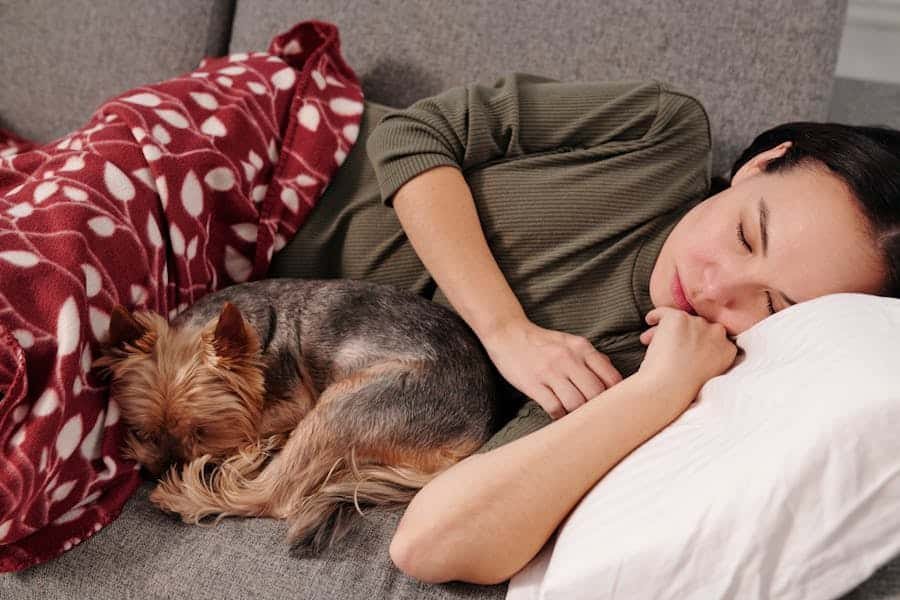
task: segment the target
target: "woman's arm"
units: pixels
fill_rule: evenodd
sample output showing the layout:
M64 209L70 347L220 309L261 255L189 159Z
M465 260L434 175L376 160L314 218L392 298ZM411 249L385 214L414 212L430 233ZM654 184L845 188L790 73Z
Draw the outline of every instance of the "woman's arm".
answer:
M458 168L443 166L432 169L409 181L395 194L394 205L397 216L415 251L461 317L467 322L481 339L485 339L506 322L526 318L524 311L498 266L489 248L479 221L471 191Z
M509 383L535 401L554 419L577 409L589 399L621 381L621 375L606 355L596 350L586 338L564 332L549 330L531 322L500 269L489 248L478 218L470 189L458 169L451 167L436 167L409 181L396 193L395 210L412 246L456 311L475 332L499 372Z
M648 348L639 371L591 400L584 407L532 433L486 453L473 455L445 470L418 492L401 520L390 547L391 558L403 571L425 582L464 581L489 585L507 580L532 559L584 494L624 457L682 414L708 380L721 374L732 365L738 351L721 325L670 307L656 307L644 319L651 327L640 336Z
M596 397L577 410L535 432L486 453L472 455L441 473L415 496L405 513L390 545L390 555L397 566L411 577L430 583L458 580L481 584L494 584L507 580L536 555L561 522L588 490L624 457L675 419L698 393L695 385L660 386L661 378L638 372Z
M589 399L621 381L621 375L606 355L596 350L586 338L543 328L531 322L500 269L489 247L479 221L471 191L458 168L442 166L429 170L405 184L396 194L394 204L397 216L417 254L457 312L475 332L501 375L516 388L534 400L554 419L577 409Z

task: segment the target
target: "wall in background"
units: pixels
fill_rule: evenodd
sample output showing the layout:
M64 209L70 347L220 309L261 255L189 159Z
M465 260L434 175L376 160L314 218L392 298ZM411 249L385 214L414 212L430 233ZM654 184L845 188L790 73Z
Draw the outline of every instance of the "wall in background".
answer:
M846 23L843 34L836 70L837 76L879 82L900 84L900 0L849 0Z
M900 0L849 0L846 24L843 33L836 70L836 75L828 120L861 125L885 125L900 129Z

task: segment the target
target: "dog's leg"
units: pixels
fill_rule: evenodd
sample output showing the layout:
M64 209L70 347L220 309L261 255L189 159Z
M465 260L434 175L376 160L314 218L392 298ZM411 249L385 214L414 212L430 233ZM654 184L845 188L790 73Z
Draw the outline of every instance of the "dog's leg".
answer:
M253 505L246 499L241 498L243 487L257 477L273 454L284 445L287 435L275 435L243 448L220 464L214 462L210 455L205 455L181 466L173 466L150 494L150 500L164 511L180 514L184 522L198 524L206 516L266 516L263 503Z

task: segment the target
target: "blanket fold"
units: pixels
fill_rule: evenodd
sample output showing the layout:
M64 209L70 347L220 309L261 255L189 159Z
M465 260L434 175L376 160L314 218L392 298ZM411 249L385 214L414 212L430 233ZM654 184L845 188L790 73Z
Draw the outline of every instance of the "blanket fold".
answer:
M114 305L154 310L170 318L204 295L231 284L264 277L272 257L297 231L355 142L363 107L359 80L341 56L337 27L320 21L305 21L273 39L267 52L242 53L204 60L196 71L162 82L130 90L104 103L82 129L42 146L0 131L0 572L17 571L58 556L113 521L140 482L138 465L119 456L123 430L116 403L91 366L108 334L109 314Z

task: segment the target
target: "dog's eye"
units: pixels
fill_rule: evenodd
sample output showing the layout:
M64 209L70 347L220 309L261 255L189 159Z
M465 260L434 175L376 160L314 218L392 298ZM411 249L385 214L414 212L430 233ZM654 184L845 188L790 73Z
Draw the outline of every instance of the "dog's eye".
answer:
M134 432L136 437L141 441L147 443L155 443L155 435L142 430L138 430Z

